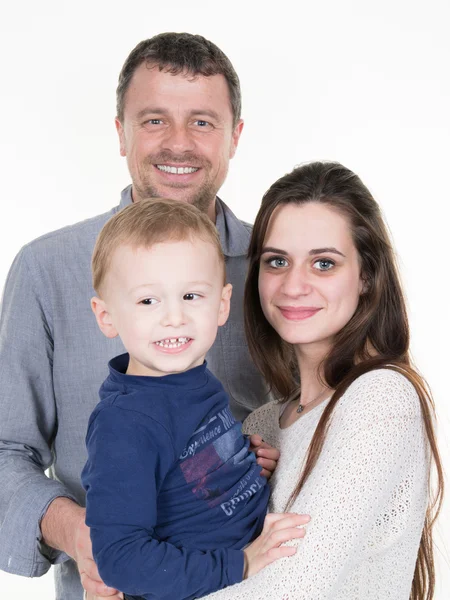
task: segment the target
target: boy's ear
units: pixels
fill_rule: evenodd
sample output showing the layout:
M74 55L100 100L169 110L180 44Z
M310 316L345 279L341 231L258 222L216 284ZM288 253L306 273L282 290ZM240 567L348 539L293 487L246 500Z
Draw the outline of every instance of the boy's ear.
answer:
M232 285L229 283L223 287L222 295L219 313L218 325L221 326L225 324L228 318L230 310L230 303L232 292Z
M91 299L91 307L96 319L98 325L103 334L108 338L112 338L117 337L118 333L113 324L105 302L96 296Z

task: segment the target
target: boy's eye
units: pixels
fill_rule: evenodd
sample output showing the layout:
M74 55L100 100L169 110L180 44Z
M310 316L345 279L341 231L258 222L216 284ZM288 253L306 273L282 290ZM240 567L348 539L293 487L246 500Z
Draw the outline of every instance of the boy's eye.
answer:
M192 293L188 293L183 296L183 299L186 300L190 301L198 299L201 296L198 294Z
M157 303L158 301L154 298L146 298L142 300L141 299L140 304L147 305L152 305Z
M328 271L332 269L335 265L334 261L327 259L320 259L316 261L315 261L313 265L314 268L320 271Z

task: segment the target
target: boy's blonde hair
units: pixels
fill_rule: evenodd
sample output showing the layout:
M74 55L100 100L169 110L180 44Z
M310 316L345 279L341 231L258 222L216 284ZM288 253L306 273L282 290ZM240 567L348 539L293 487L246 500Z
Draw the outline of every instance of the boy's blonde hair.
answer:
M135 248L149 248L158 243L200 239L213 245L217 252L219 263L222 268L225 283L225 261L216 227L209 218L194 206L185 202L166 199L154 198L133 203L115 215L105 224L97 238L92 257L92 268L93 286L96 292L100 293L114 253L118 247L125 245Z

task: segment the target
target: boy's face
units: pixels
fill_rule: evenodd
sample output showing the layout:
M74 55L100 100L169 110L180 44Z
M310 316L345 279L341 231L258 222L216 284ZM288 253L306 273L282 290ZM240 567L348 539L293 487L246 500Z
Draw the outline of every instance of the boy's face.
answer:
M223 269L216 251L212 244L198 239L155 244L150 249L120 246L114 254L104 284L102 299L92 298L92 307L100 328L107 337L120 336L130 356L127 374L158 376L181 372L202 364L206 353L214 342L218 327L226 322L230 309L231 284L223 286Z

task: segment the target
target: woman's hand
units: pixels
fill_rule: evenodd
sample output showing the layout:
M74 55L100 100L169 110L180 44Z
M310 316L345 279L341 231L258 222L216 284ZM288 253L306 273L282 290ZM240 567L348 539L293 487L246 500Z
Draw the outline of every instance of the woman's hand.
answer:
M250 445L250 451L255 453L257 464L262 467L261 475L269 479L273 473L277 465L281 453L275 448L272 447L263 440L261 436L257 434L249 435Z
M283 543L293 539L305 537L305 529L299 526L304 525L310 521L309 515L301 515L294 513L269 513L266 517L261 534L250 544L244 550L244 572L243 579L250 577L274 561L287 556L291 556L296 553L296 547L290 546L282 546Z

